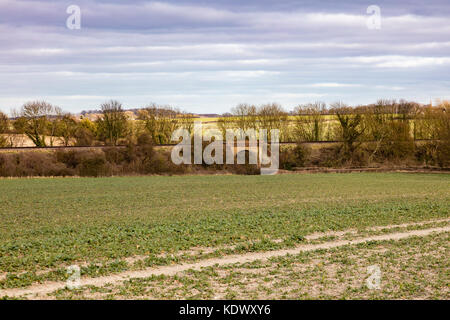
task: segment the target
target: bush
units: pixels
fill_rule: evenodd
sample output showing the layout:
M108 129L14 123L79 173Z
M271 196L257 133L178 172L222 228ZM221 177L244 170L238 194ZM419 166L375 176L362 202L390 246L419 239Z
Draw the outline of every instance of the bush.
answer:
M96 154L91 154L86 156L81 159L81 163L77 167L78 172L80 176L85 176L96 177L109 175L110 173L104 153L98 153Z
M128 154L128 150L121 149L113 147L107 147L109 148L104 148L103 151L105 155L105 160L110 163L116 165L120 165L124 163L125 162L129 162L130 158Z
M243 175L256 175L260 174L260 169L257 164L250 164L250 158L255 156L254 152L250 150L243 150L235 154L234 160L234 164L230 165L214 165L214 170L221 170L225 168L229 169L232 173ZM244 164L238 164L238 157L243 155L244 160ZM224 163L226 160L226 149L224 155ZM257 153L256 156L257 158Z
M75 143L76 146L91 146L94 144L95 138L95 133L96 129L95 124L88 120L89 119L84 119L78 124L78 128L76 129L74 133Z
M14 176L14 165L12 164L11 157L3 154L0 154L0 176L5 177Z
M289 149L284 151L280 151L280 169L291 170L296 167L304 167L306 163L310 153L310 149L299 142L293 149Z
M348 163L349 165L361 167L367 166L369 162L369 156L366 150L360 149L358 150L357 150L353 153L351 158L349 162Z
M378 158L382 159L395 160L400 160L405 159L413 155L415 147L413 139L410 134L410 129L408 123L404 122L391 122L389 128L388 135L388 139L384 140L380 147L378 154Z
M242 164L240 165L233 165L231 171L232 172L236 174L245 175L259 175L260 173L260 169L257 165L251 164Z
M57 160L55 154L42 152L21 152L23 153L11 154L0 154L0 175L7 177L19 177L42 176L71 176L75 174L74 170L69 169L62 163Z
M69 168L75 169L78 165L80 162L79 156L79 152L71 151L67 151L57 150L56 154L56 158L58 162L60 162L64 164Z
M420 162L423 164L428 165L433 165L437 163L438 143L434 142L428 142L417 146L415 152L415 158Z
M343 162L343 160L341 157L341 151L342 145L334 145L336 146L327 147L323 147L319 149L319 154L318 158L313 160L312 163L313 165L327 167L337 167L342 166Z
M158 155L153 157L147 158L141 158L141 163L139 173L146 174L155 174L157 173L170 172L167 161L160 155Z
M446 167L450 166L450 140L445 140L447 141L439 141L437 145L437 162L440 167Z

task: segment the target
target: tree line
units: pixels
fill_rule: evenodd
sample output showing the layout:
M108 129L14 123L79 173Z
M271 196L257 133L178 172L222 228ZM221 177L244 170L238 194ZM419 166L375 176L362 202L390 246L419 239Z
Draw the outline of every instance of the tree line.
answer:
M290 112L285 111L281 105L274 103L261 105L241 104L231 109L230 113L224 115L217 120L217 127L225 134L226 129L268 129L279 129L281 141L298 142L298 148L285 157L287 163L292 162L292 166L302 164L301 158L309 152L302 142L335 141L341 142L332 150L323 150L330 156L321 155L322 164L338 165L342 163L369 163L383 159L402 159L413 157L426 164L447 165L450 157L450 104L447 100L440 102L434 107L403 100L380 100L373 104L351 107L341 102L328 105L322 102L317 102L300 105ZM172 143L171 134L175 129L184 128L192 133L195 119L193 114L182 112L169 106L150 105L137 111L137 121L130 121L120 102L112 100L101 104L99 117L92 121L85 117L79 119L44 101L29 102L13 113L14 117L10 119L4 114L0 112L0 147L14 146L16 135L24 135L30 139L36 147L52 146L56 144L80 146L107 145L111 146L135 144L141 134L146 134L154 145ZM430 140L427 142L415 143L416 140Z
M37 147L45 147L57 145L72 146L91 146L98 145L115 146L135 140L143 132L150 134L154 144L170 144L171 135L174 130L180 127L184 127L191 131L193 127L194 115L179 111L169 106L160 106L153 104L138 111L138 121L131 121L127 116L120 102L112 100L101 104L100 115L93 122L87 117L83 116L79 119L69 113L65 112L60 108L44 101L35 101L26 103L17 111L13 111L13 120L8 119L5 114L0 112L0 147L12 147L17 146L16 135L25 135Z

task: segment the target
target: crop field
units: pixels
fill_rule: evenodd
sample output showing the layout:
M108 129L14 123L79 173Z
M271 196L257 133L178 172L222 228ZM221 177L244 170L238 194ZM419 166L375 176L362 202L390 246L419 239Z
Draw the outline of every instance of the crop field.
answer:
M349 174L290 174L271 176L201 175L92 178L40 178L0 180L0 298L46 298L55 299L92 298L107 299L124 298L155 299L205 298L288 299L329 298L333 299L374 298L432 298L449 299L449 270L450 174L373 173ZM67 266L80 266L82 287L74 289L66 288ZM381 289L371 289L366 286L367 268L375 264L381 269Z

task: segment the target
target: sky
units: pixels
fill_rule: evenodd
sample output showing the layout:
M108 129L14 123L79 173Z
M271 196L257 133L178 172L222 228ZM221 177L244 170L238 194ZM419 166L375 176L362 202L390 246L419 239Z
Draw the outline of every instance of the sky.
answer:
M185 111L200 113L223 113L240 103L259 104L277 102L289 110L300 104L317 101L329 103L340 101L352 105L372 103L379 99L403 99L426 103L439 99L450 99L450 2L446 0L393 0L349 1L239 0L194 1L94 0L0 0L0 110L4 112L19 108L27 101L44 100L73 113L99 108L101 103L111 99L120 100L125 108L140 108L152 103L171 105ZM80 8L80 29L68 28L74 21L66 9L73 4ZM379 21L374 11L366 11L371 4L380 8Z

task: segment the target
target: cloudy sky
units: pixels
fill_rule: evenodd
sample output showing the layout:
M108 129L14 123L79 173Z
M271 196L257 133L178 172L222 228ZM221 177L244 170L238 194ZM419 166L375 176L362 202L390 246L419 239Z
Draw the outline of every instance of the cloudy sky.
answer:
M30 100L44 99L71 112L98 108L103 101L113 98L121 101L125 108L142 107L152 102L171 105L196 113L222 113L239 103L256 103L277 102L290 109L299 104L318 100L330 103L340 100L352 105L374 102L379 98L401 98L427 103L432 99L450 99L450 3L446 0L297 1L291 0L184 0L180 1L108 0L87 1L83 0L0 0L0 109L6 113ZM66 11L71 4L81 8L81 30L67 29L66 22L70 15ZM368 5L377 5L381 10L381 24L379 30L367 27Z

